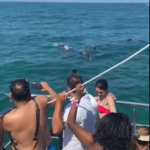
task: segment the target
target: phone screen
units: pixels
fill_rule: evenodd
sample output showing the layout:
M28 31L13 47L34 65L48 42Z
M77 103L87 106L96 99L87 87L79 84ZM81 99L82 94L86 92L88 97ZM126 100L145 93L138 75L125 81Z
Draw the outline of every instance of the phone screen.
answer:
M32 83L31 86L31 90L42 90L42 88L41 84L36 83Z

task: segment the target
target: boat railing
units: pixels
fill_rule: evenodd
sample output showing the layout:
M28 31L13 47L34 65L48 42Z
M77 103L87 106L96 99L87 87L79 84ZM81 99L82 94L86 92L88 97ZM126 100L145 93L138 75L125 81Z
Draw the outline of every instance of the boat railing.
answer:
M116 104L121 105L131 106L133 107L132 122L133 128L133 132L136 132L136 128L139 127L144 127L142 126L149 127L149 125L143 124L138 124L136 123L137 121L136 107L142 107L149 108L150 106L149 104L139 103L130 102L124 101L116 101ZM1 112L0 113L0 118L4 117L4 115L5 115L11 111L14 107L14 103L12 99L10 97L10 94L4 94L10 98L10 102L12 108L7 108ZM4 147L4 148L8 148L13 142L13 140L10 134L11 133L7 133L9 140L9 141ZM56 136L52 136L52 139L60 139ZM49 121L52 121L53 118L52 117L48 117ZM37 95L33 94L32 97L34 97Z

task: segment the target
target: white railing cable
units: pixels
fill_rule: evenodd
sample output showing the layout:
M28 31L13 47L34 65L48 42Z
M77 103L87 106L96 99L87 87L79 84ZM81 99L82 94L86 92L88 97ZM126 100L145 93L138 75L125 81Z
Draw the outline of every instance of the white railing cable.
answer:
M101 76L114 69L128 61L137 55L145 50L149 47L149 43L148 45L138 51L126 59L112 67L103 72L91 79L84 83L82 84L85 85L100 77ZM67 94L67 95L75 91L75 89L72 90L65 94ZM49 104L56 101L56 99L53 100L47 103Z
M101 76L114 69L128 61L137 55L145 50L149 47L149 43L148 45L138 51L126 59L112 67L107 70L103 72L91 79L84 83L82 84L85 85L100 77ZM74 91L76 90L74 89L72 90L67 93L67 95L73 92ZM53 100L47 103L49 104L56 101L56 99Z

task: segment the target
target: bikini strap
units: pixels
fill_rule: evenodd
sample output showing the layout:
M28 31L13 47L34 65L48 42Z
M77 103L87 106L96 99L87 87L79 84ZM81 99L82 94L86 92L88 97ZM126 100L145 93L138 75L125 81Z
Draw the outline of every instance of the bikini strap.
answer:
M40 125L40 109L38 104L35 98L33 101L35 103L36 111L36 127L33 139L32 146L32 150L34 150L36 147L38 143L39 127Z
M106 98L104 98L101 105L102 107L106 106L104 105L106 101Z
M103 100L103 104L101 106L105 107L104 106L106 105L104 105L107 99L106 98L109 94L108 92L107 94Z

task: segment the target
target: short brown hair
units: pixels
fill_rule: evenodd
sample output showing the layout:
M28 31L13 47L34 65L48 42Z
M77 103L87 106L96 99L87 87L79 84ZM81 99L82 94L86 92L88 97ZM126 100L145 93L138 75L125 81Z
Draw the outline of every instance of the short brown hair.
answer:
M77 85L81 83L82 85L83 83L83 78L77 74L72 74L68 76L67 81L67 85L71 90L75 88L76 88Z

